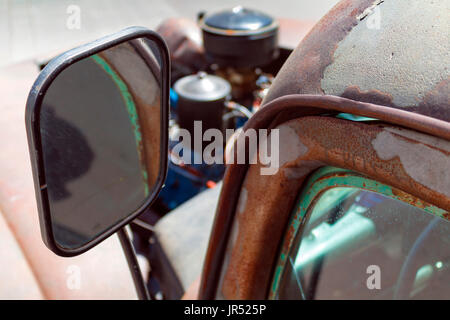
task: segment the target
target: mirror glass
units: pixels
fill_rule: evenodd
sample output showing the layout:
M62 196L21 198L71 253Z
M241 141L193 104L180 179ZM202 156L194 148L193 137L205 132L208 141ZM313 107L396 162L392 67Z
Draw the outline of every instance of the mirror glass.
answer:
M40 129L42 153L46 184L40 188L47 191L52 228L56 244L63 248L73 249L83 246L129 216L142 206L154 191L160 175L161 111L161 54L156 44L145 38L128 41L92 55L69 66L56 77L45 93L40 110Z

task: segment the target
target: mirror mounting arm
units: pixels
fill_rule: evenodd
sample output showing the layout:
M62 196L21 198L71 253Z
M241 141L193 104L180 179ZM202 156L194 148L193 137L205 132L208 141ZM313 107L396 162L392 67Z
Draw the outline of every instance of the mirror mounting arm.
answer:
M139 300L152 300L149 294L139 266L134 248L125 228L125 226L117 231L118 236L126 258L133 280Z

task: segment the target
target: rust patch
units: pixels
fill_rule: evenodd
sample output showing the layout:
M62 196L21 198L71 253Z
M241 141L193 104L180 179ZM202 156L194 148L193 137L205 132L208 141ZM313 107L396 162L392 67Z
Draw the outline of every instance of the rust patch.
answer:
M393 99L392 95L387 93L382 92L378 90L372 90L364 92L360 90L359 86L351 86L346 89L341 96L349 99L356 100L364 102L373 103L380 105L395 107L392 101Z
M263 106L277 98L287 95L296 94L332 94L359 101L372 103L422 114L446 121L450 121L449 82L448 73L444 72L448 63L448 55L441 55L442 65L438 68L431 63L434 55L425 55L430 59L423 61L416 58L418 65L425 65L429 62L430 68L418 72L404 61L420 56L419 50L411 49L398 56L395 50L387 53L375 46L373 54L377 57L389 56L396 73L389 69L382 71L376 63L376 59L367 55L361 62L342 60L340 67L356 66L359 71L359 78L363 77L366 69L371 71L380 80L369 82L367 89L361 83L356 83L350 73L346 72L348 84L339 78L339 65L334 69L332 79L327 78L327 67L335 66L340 58L334 57L343 41L350 39L351 33L361 27L369 40L371 35L377 35L384 46L401 47L404 39L409 44L404 38L392 36L390 27L398 27L397 31L407 29L404 22L421 15L419 1L409 10L401 10L402 6L408 6L408 3L392 7L392 2L376 0L367 1L363 0L349 1L344 0L334 7L312 30L302 41L283 66L263 102ZM439 50L440 55L448 33L442 30L442 16L436 12L435 17L440 17L440 27L433 29L433 20L428 17L422 24L414 23L418 31L428 35ZM385 30L370 30L362 25L376 6L385 7L389 4L390 24ZM428 13L433 14L433 2L429 1L423 3ZM340 52L338 56L343 57L352 50L350 45L346 52ZM442 73L442 77L429 79L431 74L435 75ZM397 15L401 23L395 25ZM322 83L325 77L329 87ZM426 92L437 82L433 90ZM372 41L372 46L378 42ZM397 60L402 56L404 60ZM365 44L361 41L360 46ZM392 91L388 90L390 85Z
M431 115L436 118L446 121L450 121L450 79L445 79L434 87L431 91L427 92L422 102L421 102L416 110L422 113Z
M428 203L421 201L417 198L412 196L411 195L400 190L396 188L392 188L392 193L396 196L400 197L401 198L406 202L416 207L423 208L427 207Z
M286 233L286 238L289 239L293 239L295 234L295 229L294 225L289 225L288 229ZM288 251L289 247L289 243L287 242L285 242L283 248L284 251Z
M355 18L372 4L373 0L361 0L357 1L345 0L335 6L326 16L322 18L305 38L301 42L282 67L263 103L264 104L284 95L297 93L304 94L324 94L321 85L321 81L325 69L333 60L333 56L338 44L352 29L360 21Z

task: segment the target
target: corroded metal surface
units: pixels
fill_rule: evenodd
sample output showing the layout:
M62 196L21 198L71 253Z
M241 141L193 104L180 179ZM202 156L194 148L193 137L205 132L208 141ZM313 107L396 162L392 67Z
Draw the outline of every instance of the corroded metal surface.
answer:
M266 297L275 258L293 203L306 176L315 169L327 165L354 170L446 210L450 210L450 174L447 170L450 166L450 142L425 135L412 131L379 124L371 125L326 117L305 117L280 124L280 167L278 173L272 176L260 174L260 164L250 166L241 190L233 226L234 234L229 239L224 276L221 293L226 299L261 299Z
M450 72L449 68L450 34L448 11L450 1L392 0L377 1L371 0L344 0L328 13L303 40L287 61L278 75L265 101L267 102L287 94L329 94L406 110L448 121L450 120Z
M419 134L422 140L439 138L444 143L450 140L450 123L402 110L357 101L334 96L318 95L289 95L277 99L267 104L248 121L244 129L270 128L296 118L312 115L326 114L330 115L342 112L379 119L384 122L412 129L411 134L421 132L426 134ZM200 298L207 299L215 299L222 267L230 261L225 254L229 237L231 232L239 197L248 166L235 164L229 166L225 176L203 272L202 282L200 289ZM402 165L397 154L388 160L391 155L383 155L387 159L382 159L375 154L375 150L371 147L371 153L365 154L363 150L369 148L372 142L367 140L369 147L360 146L364 138L359 136L348 127L339 141L333 140L329 131L322 128L314 128L318 136L330 138L328 144L334 141L336 148L350 150L350 153L339 154L343 157L347 157L347 163L333 163L337 165L356 166L351 168L357 170L362 166L362 172L368 171L368 164L373 163L377 164L368 175L381 179L388 183L393 179L392 186L409 181L415 185L420 185L418 190L429 190L429 188L409 177ZM294 182L298 183L301 178L286 180L283 175L278 187L275 182L269 182L260 185L273 187L275 191L282 193L286 190L293 190L296 196ZM223 292L229 294L235 293L238 297L248 297L255 293L254 289L248 287L240 289L232 286L241 283L239 279ZM280 207L284 210L289 207L285 213L285 221L294 197L288 192L283 199L288 203L283 203L276 207L275 213L280 212ZM270 229L271 241L278 239L275 230L287 222L277 222L284 218L280 216ZM314 162L304 162L304 168L310 169L318 167L319 163L313 161L325 161L321 159L308 159ZM256 271L250 280L261 281L268 278L267 274L262 276ZM235 223L234 232L230 238L236 238L243 232L239 225ZM430 199L430 203L449 200L442 194L434 199ZM261 291L255 294L259 297L264 294L265 284L261 283L258 287ZM365 161L356 160L351 154L359 152ZM411 190L411 184L407 189L398 188L416 195L417 190ZM398 180L393 171L403 175L406 180ZM242 267L248 271L253 270L250 265L243 262ZM273 253L277 245L269 244L267 249ZM260 230L268 232L267 227L261 226ZM251 244L243 243L243 249L247 248ZM247 199L251 198L246 186ZM379 172L378 164L384 170ZM357 145L364 149L356 150ZM265 271L270 273L271 266ZM393 166L385 166L388 162ZM268 199L274 199L271 194ZM254 195L260 199L261 195ZM229 279L233 277L231 271ZM434 192L428 192L429 196ZM333 146L327 147L332 150ZM344 122L353 125L354 123Z
M409 133L414 136L415 131L425 133L418 142L416 138L407 137L418 144L405 143L397 132L381 130L368 147L371 153L360 154L364 161L357 160L352 156L362 139L350 130L329 148L338 148L349 151L344 154L350 162L346 164L338 161L337 166L349 166L407 192L417 195L417 189L410 188L416 184L423 193L420 197L433 203L448 206L448 197L436 177L444 174L448 165L448 148L438 147L444 154L439 172L421 172L418 162L424 161L407 150L411 147L415 150L416 155L433 151L424 148L436 149L423 141L433 136L441 141L450 140L450 123L448 37L448 17L442 7L448 4L448 0L443 1L343 0L322 19L303 40L281 69L261 108L246 125L245 129L270 128L295 118L323 114L331 115L342 112L379 119L383 122L412 129ZM241 266L229 267L225 273L221 266L233 263L232 252L252 252L249 241L240 244L242 248L227 247L227 240L238 243L239 236L243 234L243 224L249 218L235 219L235 214L244 203L255 197L263 203L265 199L274 199L272 194L262 197L256 194L250 195L248 186L241 190L245 176L250 177L252 169L245 165L230 165L227 170L204 268L200 297L210 299L222 294L226 297L261 297L265 294L267 274L262 274L251 265L256 261L262 263L259 268L270 270L268 255L275 250L276 245L264 242L262 233L253 234L254 239L259 246L267 245L266 252L260 248L254 250L255 256L246 260L242 257ZM294 180L268 181L261 185L273 188L286 202L272 208L277 212L288 207L292 197L288 192L295 188L292 184ZM277 238L278 228L286 222L286 212L270 227L263 225L255 231L270 233L272 241ZM310 159L302 165L301 173L322 165L323 159ZM414 33L427 33L425 41L428 47L422 48ZM329 130L317 129L316 134L334 142ZM369 21L377 11L381 16L379 28ZM395 141L399 144L396 149L382 147ZM217 290L221 273L223 280L221 290ZM369 169L368 164L375 164L375 169ZM254 284L256 288L251 288L245 281ZM432 179L434 184L432 189L428 179ZM239 194L243 196L238 204ZM339 155L333 154L332 160Z

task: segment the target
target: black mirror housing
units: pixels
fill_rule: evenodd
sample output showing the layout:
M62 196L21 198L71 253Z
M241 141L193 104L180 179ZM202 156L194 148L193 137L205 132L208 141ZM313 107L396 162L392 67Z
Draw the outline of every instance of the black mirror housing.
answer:
M25 118L42 238L47 247L58 255L67 257L79 255L95 246L126 225L149 207L162 187L167 173L170 64L168 49L163 39L154 32L142 27L132 27L68 51L51 60L42 71L33 85L27 100ZM128 205L120 206L123 201L122 197L128 201Z

